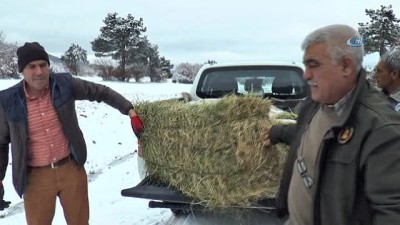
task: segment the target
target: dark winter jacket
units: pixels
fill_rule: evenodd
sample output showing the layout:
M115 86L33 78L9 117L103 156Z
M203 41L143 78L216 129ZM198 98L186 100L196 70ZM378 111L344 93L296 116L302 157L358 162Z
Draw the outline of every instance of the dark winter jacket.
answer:
M400 112L400 91L397 91L397 92L393 94L389 94L386 90L382 90L382 92L387 99L395 110L399 112Z
M87 155L86 144L82 133L79 127L75 107L75 100L88 100L92 101L103 102L117 109L123 114L127 115L129 110L133 108L131 103L122 96L108 87L72 77L70 73L50 74L50 90L52 103L62 126L62 129L69 142L69 146L72 157L78 165L83 165L86 161ZM5 90L0 91L0 180L4 179L8 161L8 155L9 145L11 142L12 160L13 184L20 197L24 192L27 182L27 155L29 138L28 127L27 108L24 90L23 89L23 80L17 84Z
M363 70L359 76L358 84L350 101L350 106L346 108L340 119L340 124L334 127L326 134L320 147L321 158L318 173L314 180L317 185L314 200L314 213L313 217L314 225L379 225L400 224L400 114L394 111L391 106L378 91L365 80L365 73ZM278 206L283 212L287 211L287 194L301 136L321 104L308 99L301 104L302 105L296 125L290 125L276 126L271 129L270 138L272 143L286 143L291 145L278 196ZM352 131L348 138L340 132L345 130Z

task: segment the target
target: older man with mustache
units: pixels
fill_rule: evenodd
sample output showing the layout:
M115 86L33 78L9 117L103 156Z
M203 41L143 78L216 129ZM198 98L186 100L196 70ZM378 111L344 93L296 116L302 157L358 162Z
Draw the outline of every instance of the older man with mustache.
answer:
M304 78L310 86L311 96L301 103L297 124L273 126L263 140L265 146L278 143L285 143L291 145L278 196L278 207L282 216L288 214L287 225L377 225L400 224L400 115L393 110L388 102L366 79L365 72L362 68L363 54L363 42L357 30L349 26L339 24L322 27L310 33L303 42L302 47L304 51L303 60L305 67Z

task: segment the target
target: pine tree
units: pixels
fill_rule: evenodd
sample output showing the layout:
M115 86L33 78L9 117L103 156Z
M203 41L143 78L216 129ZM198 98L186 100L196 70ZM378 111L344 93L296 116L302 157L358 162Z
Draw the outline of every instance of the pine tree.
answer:
M130 67L130 71L133 75L136 81L139 81L139 79L146 75L150 77L151 82L158 82L166 79L172 76L170 69L172 69L170 62L163 57L160 58L158 49L158 45L150 43L147 37L143 37L138 43L137 47L129 50L127 60L127 64L131 65Z
M130 79L127 76L127 63L128 53L130 50L138 47L138 43L141 41L143 32L146 32L146 27L143 27L143 19L141 18L137 20L130 14L125 18L118 17L118 13L109 13L103 22L104 22L105 26L101 27L100 30L101 34L93 41L91 42L92 46L92 49L97 57L111 56L111 57L119 62L120 72L120 77L117 78L122 81L126 81Z
M365 23L359 23L359 31L363 36L366 40L365 46L365 50L367 54L377 52L379 52L380 56L384 54L387 51L395 48L400 46L400 24L399 26L400 19L397 19L392 9L392 5L386 6L381 5L381 9L376 10L368 9L365 10L366 14L371 18L370 22Z
M161 73L165 74L163 76L163 77L170 78L172 77L172 73L171 70L173 69L174 65L169 62L171 61L164 58L166 57L162 57L160 58L161 62Z
M152 82L158 82L165 79L165 78L161 76L163 75L161 72L161 61L159 55L158 46L154 44L149 46L149 55L148 59L149 63L149 75Z
M82 48L78 45L74 44L72 44L66 52L61 56L61 60L64 65L68 68L73 75L77 75L80 71L80 64L88 64L87 55L87 51Z
M129 71L132 75L136 82L139 82L140 79L149 74L149 54L150 50L149 49L151 45L147 38L148 37L142 37L138 42L136 47L134 48L129 49L129 50L127 54L127 61L126 59L129 69Z

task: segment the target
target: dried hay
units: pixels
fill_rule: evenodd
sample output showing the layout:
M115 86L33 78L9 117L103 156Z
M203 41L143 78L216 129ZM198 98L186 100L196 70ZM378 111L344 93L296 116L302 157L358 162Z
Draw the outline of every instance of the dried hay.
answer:
M275 119L285 119L296 120L297 118L297 114L296 114L292 112L284 112L280 114L275 117Z
M152 102L136 103L136 109L141 116L145 125L145 131L142 137L142 150L148 173L177 188L185 194L200 203L212 208L225 208L233 206L249 207L262 198L274 197L278 186L286 154L286 146L281 145L271 146L268 151L263 151L261 141L262 133L274 123L267 117L272 103L268 100L253 96L238 97L234 96L228 96L216 101L206 101L193 104L175 100L167 100Z

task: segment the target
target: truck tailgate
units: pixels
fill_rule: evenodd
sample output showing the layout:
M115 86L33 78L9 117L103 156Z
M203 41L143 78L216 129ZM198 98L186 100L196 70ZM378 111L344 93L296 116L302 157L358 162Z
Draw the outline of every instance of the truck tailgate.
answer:
M140 182L137 186L131 188L125 189L121 191L122 196L128 197L132 197L163 201L174 202L187 203L191 203L193 199L191 199L178 190L172 187L168 187L168 185L164 184L157 180L148 176Z
M173 214L166 225L250 225L283 225L285 221L285 218L278 218L275 206L275 199L265 199L257 203L254 207L245 208L239 208L233 207L230 209L219 211L221 210L201 210L203 207L197 204L191 199L178 190L150 177L147 177L136 186L131 188L121 190L122 196L149 199L149 207L150 203L157 204L153 200L161 202L166 206L171 205L170 209L177 208L181 208L182 205L189 205L185 208L188 213L178 214ZM165 209L169 207L161 207ZM191 205L192 202L195 206Z
M125 189L121 191L122 196L129 197L141 198L166 202L171 202L188 204L195 203L192 199L186 196L180 191L173 187L169 187L169 186L155 179L148 176L140 182L137 186L131 188ZM264 199L258 202L253 206L247 208L249 209L258 209L272 211L276 211L275 202L275 198L270 198L268 199Z

